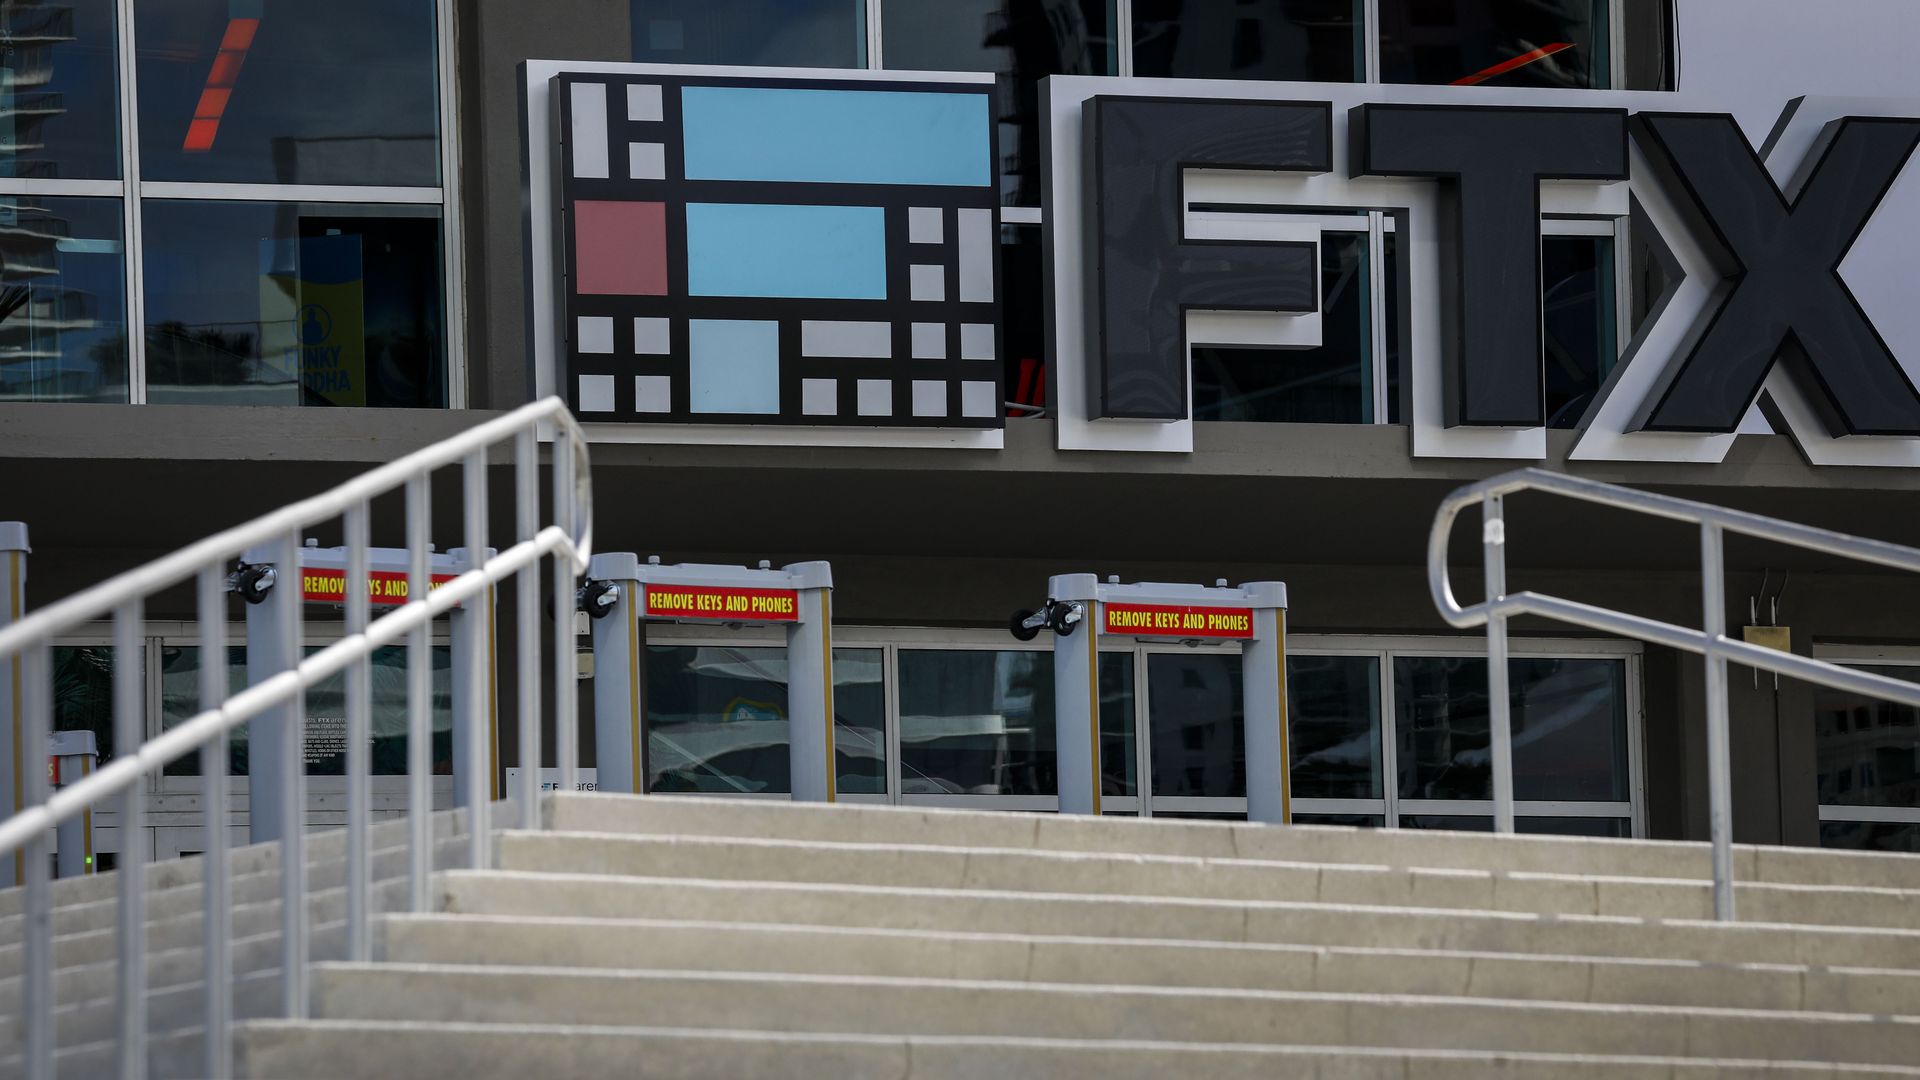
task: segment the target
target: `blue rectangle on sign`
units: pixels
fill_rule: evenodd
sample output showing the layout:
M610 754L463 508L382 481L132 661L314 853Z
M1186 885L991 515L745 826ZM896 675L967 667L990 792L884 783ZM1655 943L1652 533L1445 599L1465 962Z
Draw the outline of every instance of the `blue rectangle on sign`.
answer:
M878 207L760 204L689 203L686 207L689 293L696 296L881 300L886 298L885 212Z
M989 94L878 90L873 91L715 86L690 86L681 91L686 179L715 180L961 186L987 186L992 184Z

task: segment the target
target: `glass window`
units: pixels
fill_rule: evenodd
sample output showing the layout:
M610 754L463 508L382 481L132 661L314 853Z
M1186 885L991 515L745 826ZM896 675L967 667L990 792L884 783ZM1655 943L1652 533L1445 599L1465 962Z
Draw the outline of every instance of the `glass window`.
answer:
M1830 805L1920 808L1920 709L1825 687L1815 687L1815 727L1819 804ZM1866 671L1908 681L1920 682L1920 666L1850 665ZM1848 829L1836 829L1836 835L1855 835ZM1850 823L1827 822L1834 826Z
M1194 419L1272 422L1365 423L1373 421L1373 371L1366 233L1324 232L1321 237L1323 307L1321 347L1310 349L1279 349L1232 347L1196 347L1192 349Z
M1383 815L1373 814L1304 814L1296 813L1291 816L1291 823L1303 825L1324 825L1358 827L1381 827L1384 820Z
M1174 653L1147 654L1152 792L1153 796L1212 797L1244 797L1246 793L1242 674L1240 653L1198 649Z
M1821 821L1820 826L1820 847L1873 851L1886 851L1920 854L1920 822Z
M1609 87L1607 0L1379 0L1381 81L1391 83L1448 84L1590 88Z
M1627 724L1624 662L1616 658L1511 659L1509 669L1515 798L1530 801L1626 801L1628 796ZM1492 798L1485 657L1399 656L1393 662L1400 797L1414 799L1488 799Z
M1138 794L1135 744L1136 716L1134 682L1134 656L1132 652L1100 654L1098 659L1100 683L1100 761L1103 796L1134 796Z
M1042 201L1039 107L1039 79L1054 74L1115 74L1118 69L1110 0L882 0L882 64L890 70L989 71L999 74L995 104L1003 191L1007 205L1038 206Z
M775 646L649 646L646 661L646 739L648 790L664 792L790 792L791 779L786 649ZM835 649L834 654L836 789L849 793L885 792L883 653L876 649Z
M128 381L122 205L117 198L0 196L0 401L125 402L128 398Z
M1381 798L1384 793L1380 732L1379 658L1371 656L1329 656L1297 655L1287 657L1289 740L1291 755L1291 794L1293 798Z
M865 0L631 0L632 59L641 62L672 64L707 64L857 68L866 66Z
M1360 0L1134 0L1134 71L1139 76L1335 82L1356 82L1364 68L1361 39L1357 31Z
M111 759L114 749L112 705L113 648L106 646L56 646L51 650L54 731L90 731L94 732L99 763Z
M430 186L439 184L438 85L434 0L332 0L324 4L214 0L172 0L135 4L141 171L144 180L302 184Z
M407 774L407 650L403 645L377 648L371 660L371 762L373 775L400 776ZM346 748L345 673L340 673L310 688L305 695L305 760L308 776L344 776ZM169 645L161 649L161 723L164 731L199 713L201 648ZM447 646L433 646L430 679L432 707L433 772L444 775L452 772L451 648ZM250 726L241 726L229 735L229 775L248 775ZM227 676L229 694L248 687L245 646L228 647ZM198 776L200 771L199 754L190 753L165 766L166 776ZM317 652L321 646L308 646L307 655Z
M1050 795L1058 793L1051 650L939 650L901 649L898 653L902 785L904 794L950 793L1004 795Z
M1623 838L1631 836L1631 821L1625 818L1539 817L1520 816L1515 818L1515 831L1520 833L1568 836ZM1399 820L1402 828L1478 832L1493 832L1493 818L1481 816L1424 815L1402 815Z
M168 404L195 403L349 406L441 407L447 404L440 224L438 207L149 199L143 204L148 400Z
M1006 225L1001 227L1001 259L1005 388L1007 402L1043 408L1046 404L1047 295L1050 287L1044 259L1042 228L1029 225ZM1013 410L1011 415L1024 415L1028 410Z
M5 138L0 140L0 177L111 179L121 176L118 123L117 29L116 0L17 0L0 7L0 109L7 117Z
M1617 356L1614 295L1613 241L1609 236L1543 236L1541 250L1545 414L1548 428L1576 428L1613 367Z

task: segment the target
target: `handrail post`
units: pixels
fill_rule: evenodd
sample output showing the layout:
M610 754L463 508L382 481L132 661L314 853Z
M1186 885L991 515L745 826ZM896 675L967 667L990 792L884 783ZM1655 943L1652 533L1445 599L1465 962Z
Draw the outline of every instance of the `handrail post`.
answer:
M353 662L346 674L346 750L345 759L347 810L346 923L348 960L361 963L371 961L369 922L369 852L371 705L371 657ZM361 502L348 510L344 519L344 538L347 551L343 585L345 604L345 629L348 636L363 634L368 626L370 602L368 578L369 506Z
M521 776L520 791L511 794L520 804L520 828L537 828L540 775L541 740L539 707L541 699L539 605L540 582L536 566L521 570L516 578L518 727ZM515 501L515 540L522 542L533 539L538 529L538 432L528 427L516 440Z
M53 963L54 937L48 847L43 833L24 847L23 960L23 1005L20 1022L24 1026L25 1074L30 1080L49 1080L54 1074L55 1032L53 1014L56 993ZM37 644L13 659L14 677L20 679L24 707L14 718L22 725L23 741L22 752L28 762L46 760L47 733L52 722L50 647ZM28 807L43 804L48 796L45 767L24 769L21 795Z
M1718 523L1701 524L1701 545L1706 712L1709 783L1709 808L1714 911L1717 920L1732 921L1736 918L1731 851L1731 781L1727 662L1719 646L1725 640L1726 616L1724 577L1723 529Z
M463 643L466 708L455 708L456 786L463 780L465 790L457 794L456 802L464 802L468 811L469 839L468 867L478 870L487 868L488 822L492 785L490 691L493 685L487 646L492 634L491 584L484 594L470 601L460 616L469 626ZM487 560L487 454L483 448L468 455L463 464L464 570L477 570Z
M275 756L280 790L263 793L278 800L281 877L281 940L282 1010L287 1019L305 1019L307 1012L307 900L305 854L305 693L303 688L276 714L263 715L264 723L282 728ZM279 576L267 603L274 606L271 616L279 656L272 658L261 672L260 679L299 664L302 653L302 590L299 567L300 532L296 529L285 534L275 549ZM254 786L252 805L258 806L262 791ZM255 676L249 651L250 682Z
M409 846L409 910L421 914L429 909L429 881L433 865L431 785L432 780L431 663L429 628L424 624L409 632L407 646L407 751ZM406 519L405 527L409 566L408 603L425 603L430 591L428 540L431 526L430 474L423 473L408 480L405 487Z
M146 902L145 794L142 783L136 782L123 791L118 822L118 913L116 942L118 1047L118 1072L122 1080L142 1080L146 1073ZM136 754L144 734L143 603L135 598L115 610L113 624L112 706L116 757Z
M1511 834L1515 831L1508 651L1507 617L1494 608L1487 619L1487 667L1488 711L1495 832ZM1490 607L1506 597L1506 538L1503 495L1491 493L1482 502L1483 530L1483 556L1486 597Z
M554 647L553 692L557 778L556 794L572 794L577 786L578 751L576 665L574 630L575 592L575 569L570 555L553 559ZM576 510L574 446L564 431L556 430L552 447L553 519L571 530Z
M232 1075L230 1024L232 1011L228 861L228 738L224 732L201 747L202 797L205 838L203 845L203 977L205 984L205 1074L212 1078ZM200 676L200 707L203 711L219 707L227 695L228 661L226 588L221 565L204 568L199 581Z

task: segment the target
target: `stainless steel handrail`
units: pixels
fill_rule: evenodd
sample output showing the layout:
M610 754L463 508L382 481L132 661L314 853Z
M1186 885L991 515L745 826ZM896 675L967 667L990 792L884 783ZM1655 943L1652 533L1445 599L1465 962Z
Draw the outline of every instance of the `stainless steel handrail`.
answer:
M1452 626L1465 629L1487 626L1490 716L1496 831L1513 832L1510 701L1506 690L1507 620L1516 615L1533 615L1700 654L1705 657L1708 740L1709 806L1715 914L1721 921L1735 918L1731 849L1730 758L1726 666L1728 661L1837 689L1920 707L1920 685L1726 637L1723 537L1734 533L1900 570L1920 572L1920 550L1696 502L1535 469L1521 469L1460 488L1442 500L1429 535L1427 571L1432 598L1440 614ZM1694 629L1532 591L1507 592L1504 496L1525 491L1537 491L1699 526L1703 587L1703 625ZM1488 599L1465 607L1456 601L1448 572L1448 551L1455 523L1461 511L1477 503L1482 507L1482 546Z
M370 661L375 649L406 639L408 651L409 899L414 911L427 908L432 865L428 745L431 735L428 632L433 620L518 575L522 783L511 795L530 821L540 790L538 599L538 563L552 561L551 591L563 611L551 630L557 763L563 791L575 787L577 756L573 624L564 612L592 554L592 506L588 454L583 432L559 398L538 401L394 461L330 490L202 540L0 628L0 661L11 657L23 668L23 758L44 761L52 716L51 641L105 615L113 619L115 751L112 761L73 785L49 794L45 769L25 768L24 809L0 824L0 857L25 849L23 1004L26 1076L50 1078L55 1070L53 939L48 834L59 822L117 794L121 815L116 961L117 1075L134 1080L146 1070L145 856L140 841L142 778L196 749L200 752L204 825L205 1076L231 1074L231 988L226 815L228 733L333 675L348 673L347 942L351 959L370 958L369 774ZM203 658L225 654L229 560L271 544L281 573L275 589L298 589L297 556L304 528L344 519L346 636L228 698L223 663L202 659L201 711L152 739L143 739L137 644L147 596L194 579ZM304 873L303 773L296 762L289 778L289 824L278 842L282 882L282 993L288 1016L304 1014L309 946ZM407 602L370 621L366 588L372 499L403 489L410 590ZM429 585L430 475L456 463L461 465L467 569L437 589ZM486 476L489 451L509 442L515 458L515 544L482 561L486 546ZM468 803L472 866L487 863L490 785L473 769ZM537 482L539 435L551 432L552 496L544 527ZM466 695L473 708L452 722L474 728L474 746L487 746L487 694Z

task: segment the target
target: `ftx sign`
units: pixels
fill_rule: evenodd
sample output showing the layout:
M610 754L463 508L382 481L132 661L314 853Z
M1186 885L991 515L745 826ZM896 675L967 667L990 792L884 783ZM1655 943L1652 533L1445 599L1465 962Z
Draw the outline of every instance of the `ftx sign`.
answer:
M1920 465L1920 319L1910 307L1876 323L1848 283L1899 273L1900 249L1920 237L1920 198L1890 199L1920 140L1920 107L1913 103L1807 98L1791 103L1764 139L1752 140L1723 108L1668 93L1230 83L1054 77L1047 84L1048 203L1044 218L1054 278L1050 330L1063 449L1191 450L1190 350L1195 346L1310 347L1320 344L1319 226L1327 214L1379 213L1394 232L1402 406L1417 456L1531 459L1546 457L1539 264L1543 218L1613 221L1616 238L1642 238L1666 283L1579 425L1574 459L1718 462L1755 404L1817 464Z

